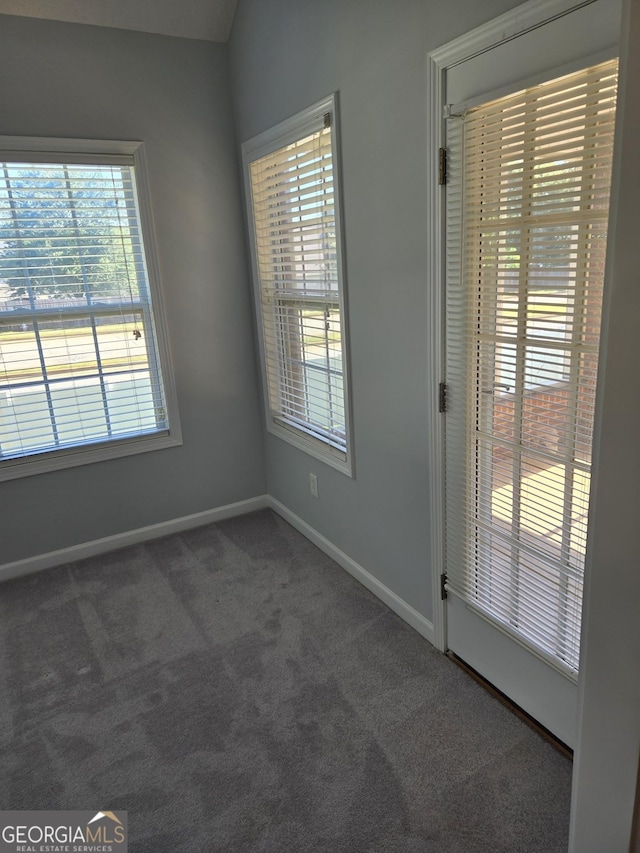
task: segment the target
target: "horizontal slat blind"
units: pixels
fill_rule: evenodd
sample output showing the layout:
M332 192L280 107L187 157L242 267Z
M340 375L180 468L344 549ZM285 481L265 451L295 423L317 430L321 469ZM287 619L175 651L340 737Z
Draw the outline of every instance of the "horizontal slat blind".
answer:
M261 307L262 329L271 416L280 424L299 430L342 456L346 455L345 402L343 364L343 326L336 245L335 184L331 129L322 123L318 130L249 163L249 170Z
M447 379L451 404L447 417L447 586L567 674L577 672L590 478L591 450L614 126L617 62L611 61L481 106L464 116L461 138L461 195L451 192L447 254L451 260L447 291Z
M39 162L5 162L0 164L0 459L13 458L168 430L168 425L153 323L144 251L137 208L134 169L129 165Z

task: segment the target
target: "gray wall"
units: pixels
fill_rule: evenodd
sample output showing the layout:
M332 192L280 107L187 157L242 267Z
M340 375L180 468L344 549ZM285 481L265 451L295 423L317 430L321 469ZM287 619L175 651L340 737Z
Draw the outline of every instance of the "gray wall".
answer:
M238 139L245 140L334 90L340 91L347 263L350 310L356 463L356 480L349 480L269 435L266 441L268 491L429 618L432 614L428 557L427 381L431 381L428 362L425 236L428 226L425 209L426 104L425 73L427 52L518 4L505 0L240 0L231 40L231 74ZM640 362L639 213L640 159L640 65L637 51L630 61L623 103L624 133L616 174L625 176L617 202L617 226L612 232L610 296L600 413L599 474L595 477L591 544L585 619L585 653L581 676L581 736L575 764L572 845L573 853L624 853L628 850L640 744L640 486ZM640 44L640 0L626 0L635 13L625 32L629 44ZM320 501L308 496L308 470L319 473Z
M160 264L184 440L184 446L0 484L0 564L253 497L265 492L263 453L251 313L237 180L237 151L230 118L227 46L112 30L0 16L0 134L128 139L145 141Z
M428 51L518 4L513 0L451 0L447 3L407 0L240 0L231 38L231 73L237 133L241 142L338 89L340 96L345 235L351 348L351 370L356 478L351 480L269 434L266 440L268 491L354 559L427 618L432 618L431 585L428 563L428 383L435 380L429 375L427 330L426 187L426 59ZM308 471L318 474L320 500L309 497Z

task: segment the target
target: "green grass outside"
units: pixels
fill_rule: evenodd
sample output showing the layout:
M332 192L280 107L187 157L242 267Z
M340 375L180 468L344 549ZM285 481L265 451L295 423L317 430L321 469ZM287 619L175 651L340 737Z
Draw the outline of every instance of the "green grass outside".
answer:
M66 329L62 332L58 329L41 329L39 332L41 339L48 340L59 338L80 337L88 334L92 334L92 327L90 326ZM100 337L105 335L126 334L133 336L133 331L137 328L142 328L142 321L140 324L130 323L113 327L106 325L99 325L96 327ZM2 331L2 326L0 323L0 345L4 342L16 343L33 340L34 336L33 330L22 331L10 331L6 332Z
M88 371L97 372L97 362L93 360L82 362L76 362L71 365L67 364L47 365L47 377L65 377L70 379L79 378ZM117 358L101 359L102 372L107 372L111 369L125 369L143 366L148 366L146 354L125 358ZM0 371L0 376L9 383L20 381L38 380L42 378L42 371L37 367L7 370Z

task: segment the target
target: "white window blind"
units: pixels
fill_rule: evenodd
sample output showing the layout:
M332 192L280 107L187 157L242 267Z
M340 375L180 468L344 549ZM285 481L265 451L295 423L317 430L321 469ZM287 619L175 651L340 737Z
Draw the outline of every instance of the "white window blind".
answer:
M247 157L264 369L267 388L269 425L280 435L294 434L307 448L340 460L346 460L348 439L346 404L343 295L342 291L332 110L328 105L325 111L316 109L311 121L303 120L297 128L295 121L272 151L260 156Z
M614 128L617 64L614 60L469 110L461 124L461 195L452 190L448 248L451 271L447 285L447 459L447 586L504 630L570 675L577 673L591 461L591 450Z
M169 425L154 324L132 157L79 158L60 159L39 155L32 160L8 159L0 164L0 463L135 437L168 433Z

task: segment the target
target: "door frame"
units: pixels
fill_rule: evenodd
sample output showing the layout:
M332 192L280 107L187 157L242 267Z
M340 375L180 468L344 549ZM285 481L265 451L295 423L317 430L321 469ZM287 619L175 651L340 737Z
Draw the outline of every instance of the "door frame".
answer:
M428 276L428 320L430 375L428 426L430 528L431 532L430 559L432 569L433 631L434 645L443 653L447 647L446 614L445 602L441 595L441 576L444 571L444 489L445 481L444 458L444 423L440 408L440 383L444 381L444 336L445 228L445 195L439 182L440 170L439 150L445 147L445 98L447 70L464 61L584 7L591 5L598 0L529 0L506 13L430 52L427 58L427 210L429 225L427 230Z

